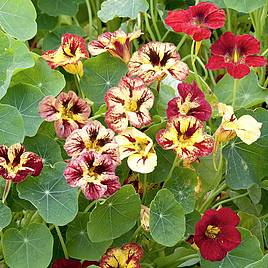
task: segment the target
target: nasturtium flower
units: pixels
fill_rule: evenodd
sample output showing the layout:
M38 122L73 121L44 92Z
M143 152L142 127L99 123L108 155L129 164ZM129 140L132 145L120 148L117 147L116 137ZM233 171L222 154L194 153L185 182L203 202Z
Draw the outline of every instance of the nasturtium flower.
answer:
M105 198L116 192L120 187L119 177L115 175L115 166L110 158L106 155L102 155L97 153L93 151L85 151L78 157L71 160L64 171L64 175L66 179L68 184L72 187L80 187L84 194L87 199L92 200L96 200L101 198Z
M179 10L169 11L166 20L165 18L165 23L169 26L176 32L182 32L187 34L191 36L196 41L200 41L204 39L209 39L211 35L211 30L217 29L223 27L225 22L225 14L223 9L219 9L215 4L206 2L201 2L194 6L190 6L187 10Z
M235 79L240 79L249 74L250 72L250 67L260 67L266 65L266 59L262 56L257 56L256 54L260 53L260 43L257 39L252 36L248 34L239 35L235 35L231 32L225 32L211 47L211 56L206 66L208 69L215 70L226 68L228 73Z
M41 157L36 154L32 152L26 152L24 146L18 143L12 145L8 147L4 145L0 145L0 175L6 180L10 180L15 183L19 183L25 180L29 176L37 176L41 173L43 166L43 161Z
M106 32L98 36L98 40L95 40L90 43L88 47L90 54L94 56L102 53L107 51L112 55L121 59L125 62L128 63L130 59L130 42L135 39L136 39L142 35L140 34L142 34L140 30L127 34L123 31L122 30L118 30L114 32Z
M59 94L57 98L50 96L46 96L39 104L39 112L41 117L46 121L50 122L54 121L54 125L56 133L60 138L66 138L76 129L83 127L86 123L90 114L91 109L88 103L84 100L78 97L72 90L67 93L63 92Z
M140 217L141 227L144 229L142 230L149 231L150 229L150 224L149 226L150 216L150 208L147 207L143 205L141 205Z
M157 165L157 156L153 146L153 140L144 133L132 127L133 128L128 128L124 131L115 137L116 141L119 145L120 160L127 158L127 162L130 169L136 172L143 173L151 173Z
M82 264L79 260L67 259L58 259L54 261L52 265L52 268L86 268L95 265L99 265L99 263L95 261L83 261L83 263Z
M59 48L55 50L50 50L45 52L42 56L48 63L49 66L54 69L55 68L61 66L68 72L72 74L79 74L81 77L83 74L83 65L81 61L82 58L88 58L89 56L86 46L86 42L82 37L72 34L67 33L62 36L61 40L61 44Z
M215 137L217 142L226 142L238 136L243 142L249 145L256 141L256 140L260 138L261 132L262 123L258 122L256 119L249 115L244 115L237 119L234 113L233 107L219 102L218 106L219 114L223 117L221 124L215 133Z
M94 151L101 154L109 156L116 165L120 164L119 152L118 145L115 141L114 136L114 132L110 129L105 128L101 123L96 120L89 120L87 124L81 129L78 129L72 132L67 138L64 147L65 150L70 157L78 157L82 152L87 151Z
M133 126L138 128L149 125L152 120L149 111L152 107L154 102L154 96L151 90L146 87L141 79L137 77L137 78L124 77L119 83L118 87L114 87L109 90L104 97L108 110L105 116L105 121L109 127L116 132L121 132L127 128L129 123Z
M125 268L139 268L141 267L140 262L143 256L143 250L138 244L134 243L129 243L124 245L120 248L115 248L109 249L106 253L101 259L100 264L100 268L116 268L120 267Z
M239 232L236 227L239 224L240 220L238 216L232 209L228 208L220 208L219 210L211 209L207 210L199 222L195 225L195 233L194 238L195 244L199 247L201 256L205 259L212 261L219 261L223 259L227 254L230 251L237 247L241 242L241 236Z
M186 115L190 115L195 117L203 121L207 121L211 116L212 110L210 104L206 101L204 93L201 91L195 82L191 84L183 83L178 84L178 96L172 99L168 103L168 107L166 112L169 119L175 116Z
M204 123L200 120L192 116L184 116L182 115L178 117L175 117L168 121L166 128L159 131L157 135L156 139L159 145L165 150L173 149L177 153L178 157L184 160L193 162L200 157L207 156L213 152L214 141L212 137L204 132Z
M128 184L133 186L136 192L137 193L138 193L140 197L142 197L144 192L144 188L143 184L139 178L138 174L137 173L133 173L131 174L125 179L123 184L125 185Z
M177 53L175 45L171 43L151 42L142 46L138 51L134 52L132 56L128 65L129 71L129 76L137 76L141 78L146 84L150 84L156 80L161 81L167 74L171 74L175 78L178 80L184 80L187 76L189 72L189 68L185 63L180 60L180 55Z

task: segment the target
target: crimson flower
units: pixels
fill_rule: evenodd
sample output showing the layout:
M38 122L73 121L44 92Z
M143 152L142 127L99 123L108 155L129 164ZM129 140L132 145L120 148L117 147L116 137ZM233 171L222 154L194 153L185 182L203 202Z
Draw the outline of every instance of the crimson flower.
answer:
M211 30L217 29L223 27L225 22L225 14L223 9L219 9L215 4L207 2L202 2L190 7L186 10L181 10L169 11L166 20L165 18L165 23L169 26L176 32L183 32L193 37L194 41L200 41L204 39L209 39L211 35Z
M199 222L195 225L195 231L194 240L196 244L200 249L200 253L203 258L212 261L220 261L226 256L228 252L239 246L241 240L241 236L239 232L236 228L240 221L240 219L236 213L232 209L228 208L222 208L218 210L212 209L207 210Z
M204 95L195 82L191 83L193 84L181 83L178 86L178 91L179 95L168 102L168 107L166 112L169 119L172 117L182 115L189 115L193 116L202 121L206 121L210 118L212 111L210 104L206 100Z
M52 268L86 268L91 266L92 265L99 265L99 263L95 261L84 261L82 264L79 260L65 259L57 259L59 260L55 260L52 265Z
M252 36L248 34L239 35L235 35L230 32L225 32L211 47L211 56L206 67L212 70L216 70L225 68L232 77L236 79L240 79L249 74L250 70L250 67L260 67L266 65L266 59L262 56L256 56L260 51L260 43L257 39Z
M0 145L0 175L6 180L11 180L15 183L19 183L25 180L27 176L37 176L40 174L43 167L43 159L36 154L32 152L26 152L24 146L18 143L8 147L4 145Z
M115 192L120 188L119 178L115 174L115 166L112 161L108 156L99 154L93 151L85 151L78 157L71 160L65 170L64 175L66 179L68 184L73 187L81 187L82 190L86 198L90 200L96 200L102 198L108 197Z
M72 90L67 93L63 92L56 98L52 96L46 96L39 104L39 112L41 117L45 119L45 121L51 122L54 121L54 125L56 133L60 138L66 138L76 129L83 127L87 121L91 111L90 107L87 102L77 96Z

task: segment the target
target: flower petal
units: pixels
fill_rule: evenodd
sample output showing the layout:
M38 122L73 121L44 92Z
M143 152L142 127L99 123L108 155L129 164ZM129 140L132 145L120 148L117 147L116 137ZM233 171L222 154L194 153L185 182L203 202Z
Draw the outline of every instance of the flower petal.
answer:
M136 172L142 173L144 174L153 172L153 171L157 165L157 156L155 152L151 152L150 154L149 152L145 158L142 154L135 153L129 156L127 162L130 169Z
M266 65L267 64L267 60L262 56L247 56L245 60L247 65L254 67L261 67Z
M226 64L227 70L227 71L232 77L236 79L240 79L249 74L250 73L250 69L247 65L243 64L238 64L228 63Z

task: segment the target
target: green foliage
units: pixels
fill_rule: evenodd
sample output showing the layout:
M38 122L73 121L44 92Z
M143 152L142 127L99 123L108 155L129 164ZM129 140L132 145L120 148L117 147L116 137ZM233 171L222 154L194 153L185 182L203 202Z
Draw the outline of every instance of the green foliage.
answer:
M0 221L0 231L4 228L9 225L12 219L12 213L9 207L2 203L0 203L0 216L1 214Z

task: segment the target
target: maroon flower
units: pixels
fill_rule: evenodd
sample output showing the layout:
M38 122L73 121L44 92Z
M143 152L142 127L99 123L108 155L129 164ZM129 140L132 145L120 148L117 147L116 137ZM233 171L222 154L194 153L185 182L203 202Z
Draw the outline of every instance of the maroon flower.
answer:
M85 101L77 96L75 92L71 91L67 93L63 92L59 94L57 98L51 96L47 96L40 102L39 106L39 110L40 116L49 122L54 121L54 125L56 133L60 138L66 138L76 129L81 128L87 123L91 110L89 104Z
M59 260L55 260L52 265L52 268L86 268L91 266L92 265L99 265L99 263L95 261L84 261L82 264L79 260L63 259L57 259Z
M240 221L240 220L236 213L232 209L228 208L222 208L218 210L212 209L207 210L199 222L195 225L195 231L194 240L196 244L200 249L200 253L203 258L212 261L219 261L223 259L227 254L227 253L235 248L240 244L241 240L241 236L239 232L236 228Z
M64 171L64 175L69 185L73 187L81 187L84 194L87 199L94 200L107 197L117 191L120 187L119 178L115 174L115 166L112 161L107 155L103 155L96 153L93 151L85 151L78 157L72 159Z
M206 121L210 118L212 111L210 104L206 100L204 95L195 82L191 83L193 84L182 83L178 85L178 90L179 96L172 99L168 102L167 115L169 119L172 117L182 115L189 115L193 116L202 121Z
M266 59L261 56L256 56L260 51L260 43L257 39L252 36L248 34L239 35L235 35L230 32L225 32L211 47L211 51L212 55L208 62L206 66L208 69L215 70L226 68L228 73L235 79L240 79L247 75L250 71L250 67L260 67L266 65Z
M211 30L220 28L224 26L225 20L225 14L223 9L219 9L215 4L206 2L201 2L195 6L191 6L186 10L181 10L169 11L166 20L165 18L165 23L169 26L176 32L183 32L193 37L194 41L200 41L204 39L209 39L211 35Z
M25 152L24 146L18 143L8 147L4 145L0 145L0 176L7 180L11 180L15 183L21 182L25 180L27 176L37 176L40 174L43 167L43 161L41 157L34 153L30 152Z

